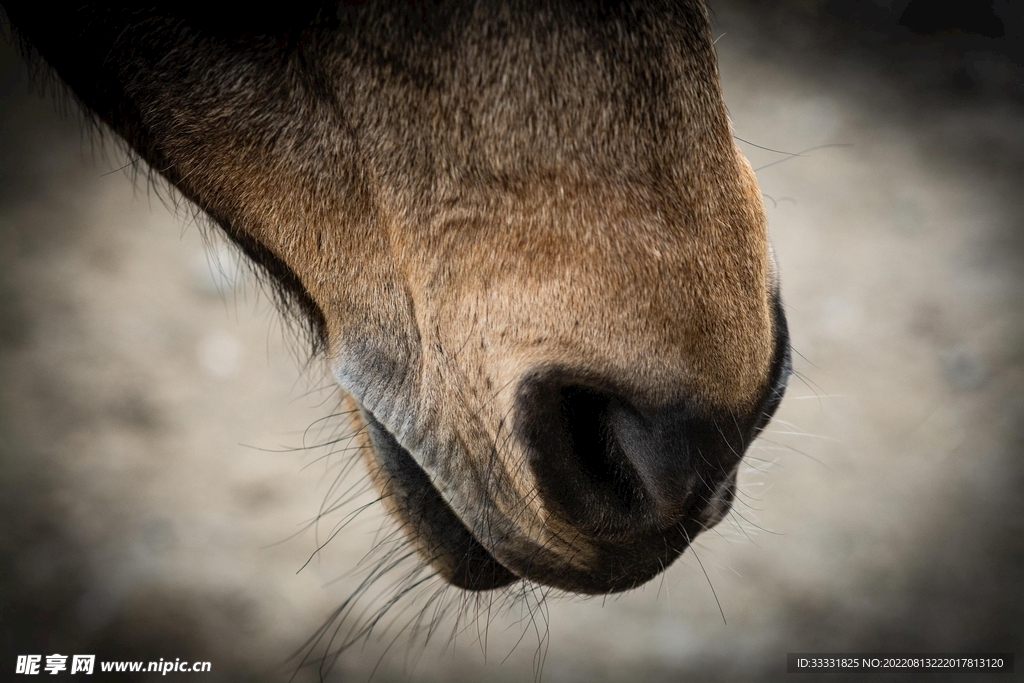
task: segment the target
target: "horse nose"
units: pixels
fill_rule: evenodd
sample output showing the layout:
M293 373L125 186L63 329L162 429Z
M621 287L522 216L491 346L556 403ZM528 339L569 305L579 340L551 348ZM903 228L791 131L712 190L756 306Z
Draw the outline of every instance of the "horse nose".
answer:
M737 464L750 432L733 425L731 438L715 418L700 413L683 401L655 407L640 407L621 391L598 388L596 383L580 383L562 373L531 376L521 383L517 398L517 429L526 446L528 462L545 506L578 530L595 538L613 539L661 531L680 522L694 505L701 507L713 493L714 485Z

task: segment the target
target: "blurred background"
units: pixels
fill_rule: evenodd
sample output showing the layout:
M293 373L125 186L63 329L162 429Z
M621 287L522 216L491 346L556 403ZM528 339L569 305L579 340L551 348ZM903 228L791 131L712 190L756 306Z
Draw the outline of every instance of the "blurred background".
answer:
M785 679L785 654L794 651L1024 651L1024 494L1024 191L1024 19L1008 0L935 3L916 0L747 2L711 1L724 92L736 133L757 171L766 200L793 340L796 374L777 418L749 454L734 512L655 582L628 594L588 600L525 588L472 603L432 581L403 597L367 638L334 659L328 680L523 680L572 681L768 681ZM101 658L210 660L213 673L192 677L206 681L318 680L325 646L303 647L367 574L365 557L388 530L376 505L349 519L371 499L352 460L331 379L291 336L231 250L127 171L124 151L82 133L77 116L34 92L12 49L0 49L0 665L12 672L16 654L98 654ZM339 638L380 610L371 590L342 623Z

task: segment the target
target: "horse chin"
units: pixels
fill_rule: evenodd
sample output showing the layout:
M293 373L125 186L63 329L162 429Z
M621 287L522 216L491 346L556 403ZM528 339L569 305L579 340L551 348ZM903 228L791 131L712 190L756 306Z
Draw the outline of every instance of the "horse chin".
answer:
M364 450L373 477L385 505L402 523L421 556L450 583L463 589L479 591L499 588L520 579L504 566L477 540L446 501L414 458L370 412L363 408L359 412L365 424L365 434L369 442Z

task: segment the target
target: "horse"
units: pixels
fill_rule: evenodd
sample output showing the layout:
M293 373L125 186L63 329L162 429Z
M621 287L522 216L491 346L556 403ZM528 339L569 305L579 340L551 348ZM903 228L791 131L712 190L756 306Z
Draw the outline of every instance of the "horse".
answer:
M734 142L720 87L707 10L699 0L492 0L294 2L281 9L212 14L188 3L158 2L146 9L87 2L53 13L37 3L3 0L4 12L18 46L31 63L44 64L98 126L114 131L148 167L220 227L274 285L286 310L298 313L346 398L369 477L420 558L447 582L467 591L486 591L524 580L583 595L634 589L659 574L731 509L742 454L779 407L790 371L788 333L760 190L752 169Z

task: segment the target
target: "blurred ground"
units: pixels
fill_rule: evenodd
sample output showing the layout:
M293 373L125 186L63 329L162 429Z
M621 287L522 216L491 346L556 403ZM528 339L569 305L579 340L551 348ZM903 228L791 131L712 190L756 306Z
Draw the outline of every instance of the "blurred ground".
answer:
M401 635L432 591L389 620L391 635L343 653L332 675L341 680L387 680L533 680L540 653L545 681L782 680L786 651L1022 651L1024 550L1024 360L1022 46L1024 22L1004 1L931 19L907 1L849 3L807 1L772 4L712 2L723 83L735 129L759 174L768 207L799 372L774 423L750 454L735 512L647 588L603 601L550 597L539 611L533 594L478 621L446 622L425 650ZM0 58L0 653L0 667L12 666L15 654L92 653L127 659L207 659L214 667L203 681L287 680L296 667L286 659L358 585L351 572L371 547L382 522L375 508L341 531L308 566L302 567L345 514L328 515L317 528L302 530L324 505L359 483L359 471L336 480L348 458L314 446L345 430L327 377L316 364L308 368L229 251L204 241L186 213L174 214L121 171L118 151L93 152L73 116L61 120L50 101L31 95L8 48ZM314 680L317 672L304 669L296 680Z

